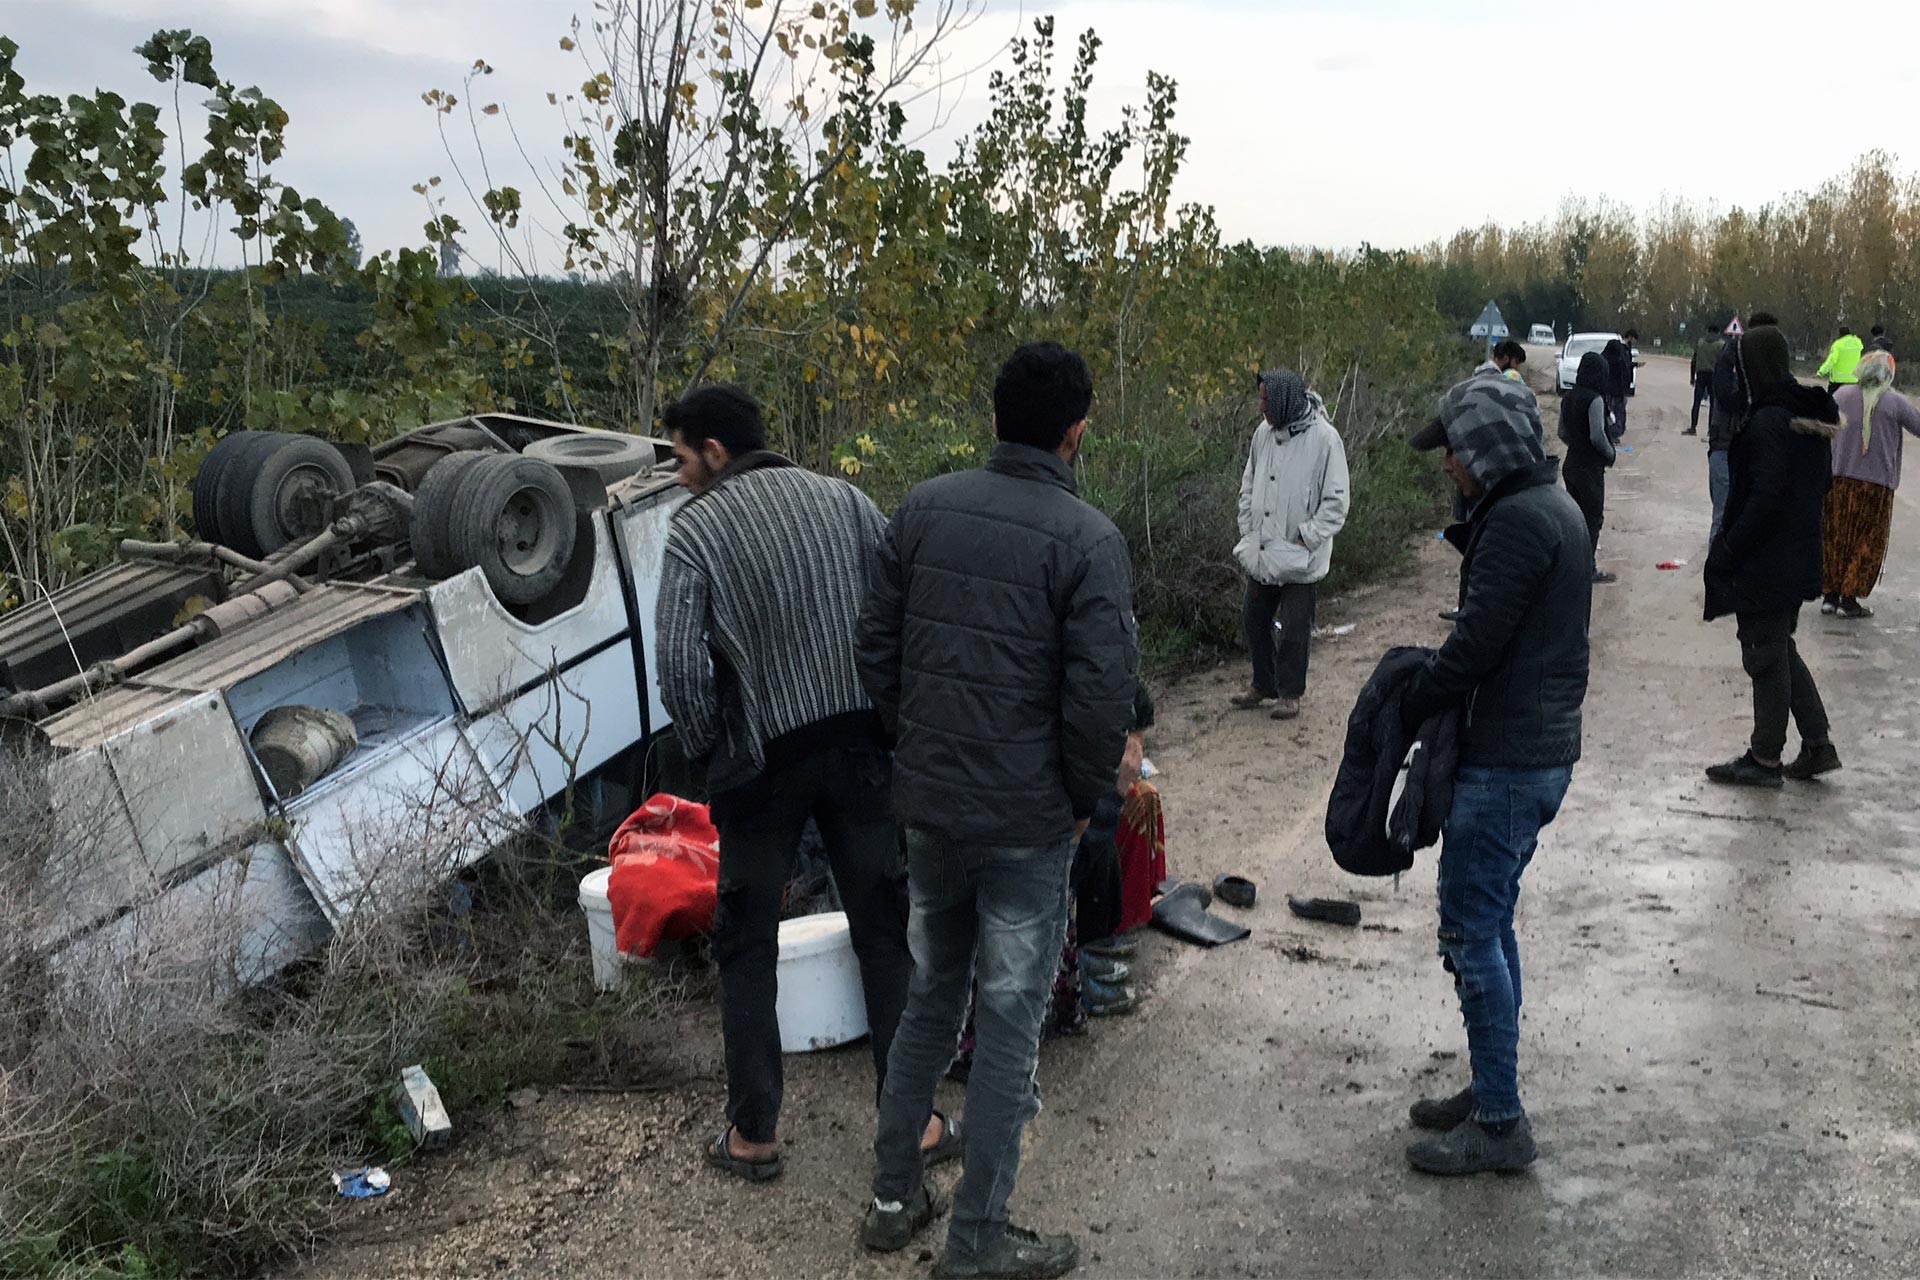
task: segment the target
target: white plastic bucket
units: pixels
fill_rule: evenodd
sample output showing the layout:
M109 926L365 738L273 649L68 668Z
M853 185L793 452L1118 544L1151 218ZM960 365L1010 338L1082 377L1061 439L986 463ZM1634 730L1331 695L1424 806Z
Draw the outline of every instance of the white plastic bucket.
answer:
M595 988L604 991L618 990L623 984L625 979L625 960L617 950L615 926L608 890L612 867L597 869L582 879L578 892L578 901L587 921Z
M777 1015L783 1053L796 1053L835 1047L860 1038L868 1032L863 989L845 912L829 912L785 920L779 926Z

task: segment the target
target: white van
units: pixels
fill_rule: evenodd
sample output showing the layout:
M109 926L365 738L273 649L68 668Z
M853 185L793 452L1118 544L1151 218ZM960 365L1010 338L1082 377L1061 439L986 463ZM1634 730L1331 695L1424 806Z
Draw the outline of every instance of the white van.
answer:
M1555 341L1555 333L1552 325L1536 323L1530 327L1527 338L1528 344L1552 346Z

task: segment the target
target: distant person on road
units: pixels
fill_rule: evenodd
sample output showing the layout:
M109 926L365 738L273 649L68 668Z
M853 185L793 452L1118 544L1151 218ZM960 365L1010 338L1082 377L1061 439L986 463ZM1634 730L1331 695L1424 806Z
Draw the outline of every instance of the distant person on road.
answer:
M1837 391L1841 386L1855 384L1857 366L1863 353L1863 342L1844 325L1839 327L1838 336L1832 345L1826 359L1817 371L1817 376L1828 379L1829 392Z
M1888 545L1895 493L1900 482L1904 433L1920 436L1920 409L1894 388L1895 358L1884 350L1869 350L1858 365L1856 386L1842 387L1834 397L1843 421L1832 448L1833 482L1824 505L1824 595L1822 613L1852 619L1870 618L1873 611L1862 602L1878 582Z
M785 1168L776 1140L783 1088L781 1042L776 1014L778 933L784 898L806 821L816 821L848 920L863 985L876 1072L884 1081L892 1037L908 995L907 889L889 797L890 769L885 732L854 667L853 628L866 588L868 558L884 536L886 521L868 497L843 481L813 473L768 450L762 407L742 388L702 387L667 407L663 415L690 498L675 514L665 545L656 620L661 694L689 758L703 764L721 851L711 950L720 972L729 1123L704 1149L708 1164L750 1182L770 1181ZM930 1143L945 1138L936 1158L958 1156L958 1127L921 1115Z
M1737 340L1737 356L1748 388L1750 411L1729 446L1730 486L1723 525L1705 563L1706 620L1735 614L1744 668L1753 683L1754 727L1750 749L1734 760L1707 768L1708 778L1722 784L1779 789L1784 777L1807 780L1841 767L1819 692L1794 640L1801 604L1822 594L1822 517L1831 475L1831 443L1839 432L1840 412L1827 390L1803 386L1793 377L1788 343L1777 326L1754 326ZM1803 745L1799 758L1782 765L1790 714L1800 731Z
M1704 400L1708 403L1710 424L1712 413L1712 380L1714 368L1725 343L1718 323L1707 326L1705 334L1695 347L1691 367L1693 391L1690 425L1682 434L1698 435L1700 405Z
M1580 358L1575 385L1561 401L1558 437L1566 450L1562 465L1562 478L1566 489L1584 516L1596 562L1591 581L1596 585L1614 584L1616 576L1597 567L1598 540L1604 521L1606 474L1617 458L1615 444L1609 432L1606 402L1609 375L1602 354L1589 351Z
M1241 485L1238 512L1239 540L1233 553L1248 577L1242 620L1253 664L1250 688L1230 700L1236 709L1270 707L1273 720L1296 719L1306 687L1319 582L1329 573L1335 535L1344 527L1349 507L1349 472L1344 446L1320 399L1296 372L1280 369L1258 375L1257 386L1264 419L1253 435Z
M1894 351L1893 341L1881 324L1871 326L1869 338L1867 344L1867 350L1884 352L1892 355Z
M1712 518L1708 547L1717 539L1723 522L1725 503L1729 485L1728 450L1733 437L1744 423L1750 409L1750 396L1739 357L1738 339L1727 341L1716 360L1713 373L1713 396L1709 411L1708 466ZM1770 313L1762 311L1752 314L1751 327L1777 326L1777 319Z
M1634 344L1637 340L1637 332L1629 327L1619 338L1611 339L1602 350L1609 376L1607 399L1608 411L1612 421L1611 434L1616 442L1625 435L1627 400L1633 389L1634 370L1645 362L1634 359Z
M1588 529L1513 399L1493 380L1474 377L1445 395L1439 416L1412 439L1417 450L1446 449L1442 469L1473 505L1468 525L1448 530L1448 541L1463 552L1460 616L1449 638L1411 679L1402 697L1402 721L1412 727L1449 708L1470 708L1460 731L1460 760L1438 871L1439 949L1463 1010L1472 1070L1470 1086L1450 1098L1421 1100L1410 1109L1412 1122L1438 1135L1410 1146L1406 1156L1415 1170L1445 1176L1520 1169L1534 1162L1537 1150L1518 1086L1518 1025L1523 985L1514 919L1521 879L1537 847L1538 835L1557 815L1581 751L1581 711L1588 683L1588 637L1593 563Z
M928 479L908 494L877 549L855 640L860 674L895 743L895 809L906 830L913 960L910 994L891 1051L875 1141L876 1172L861 1239L876 1252L899 1252L943 1210L924 1168L920 1136L966 1016L970 983L977 985L976 1041L969 1079L964 1164L939 1275L992 1277L1064 1275L1080 1256L1071 1235L1040 1235L1010 1222L1007 1205L1018 1178L1022 1131L1041 1105L1035 1081L1040 1036L1067 930L1071 872L1076 846L1119 776L1134 709L1139 660L1127 545L1111 520L1078 498L1074 463L1085 435L1094 386L1084 359L1054 342L1018 348L1001 367L993 392L996 447L983 468Z

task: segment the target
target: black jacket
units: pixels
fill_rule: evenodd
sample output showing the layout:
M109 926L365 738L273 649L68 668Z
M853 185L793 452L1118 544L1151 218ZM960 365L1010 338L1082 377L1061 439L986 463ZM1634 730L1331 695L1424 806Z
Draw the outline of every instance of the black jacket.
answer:
M1625 397L1631 393L1633 374L1633 358L1631 349L1623 339L1615 338L1608 342L1602 352L1610 375L1607 394L1616 397Z
M1407 683L1434 652L1425 648L1399 647L1389 650L1363 688L1350 715L1343 756L1329 800L1325 824L1326 839L1338 866L1355 875L1394 875L1412 866L1414 852L1437 842L1451 807L1454 775L1458 765L1458 711L1448 709L1410 731L1402 721L1402 699Z
M1109 519L1077 497L1073 470L1052 452L1002 442L983 469L945 475L916 486L896 514L871 566L869 593L855 632L857 664L875 708L895 737L894 796L898 819L963 840L1002 845L1036 845L1065 840L1114 788L1127 732L1135 717L1138 651L1127 546Z
M1581 708L1588 683L1588 638L1593 560L1587 525L1573 500L1556 483L1556 464L1550 459L1505 477L1477 503L1468 522L1447 529L1446 540L1464 552L1460 611L1451 636L1412 679L1402 701L1407 724L1418 724L1448 708L1465 707L1460 760L1467 766L1542 768L1573 764L1581 753Z
M1838 411L1828 390L1790 383L1755 394L1755 407L1731 442L1728 451L1729 485L1720 534L1710 549L1704 569L1706 592L1705 617L1709 620L1732 613L1788 611L1819 595L1822 587L1822 519L1824 502L1831 480L1831 440L1838 430Z
M1568 469L1598 471L1611 467L1615 460L1611 452L1603 456L1593 442L1590 421L1591 406L1595 400L1603 400L1608 393L1609 373L1603 358L1596 353L1588 352L1582 356L1577 369L1575 386L1561 399L1558 439L1566 448L1564 467Z
M1740 365L1737 338L1727 341L1716 361L1712 374L1712 396L1709 409L1708 450L1712 452L1726 450L1749 411L1748 392Z

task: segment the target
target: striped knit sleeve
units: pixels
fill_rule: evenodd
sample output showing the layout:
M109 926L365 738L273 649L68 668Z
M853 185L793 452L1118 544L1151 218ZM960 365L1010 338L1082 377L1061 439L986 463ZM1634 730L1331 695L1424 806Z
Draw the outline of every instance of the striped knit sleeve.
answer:
M656 657L662 700L690 759L705 759L716 745L720 729L719 699L707 637L709 606L708 585L704 575L670 548L663 558L655 623Z

